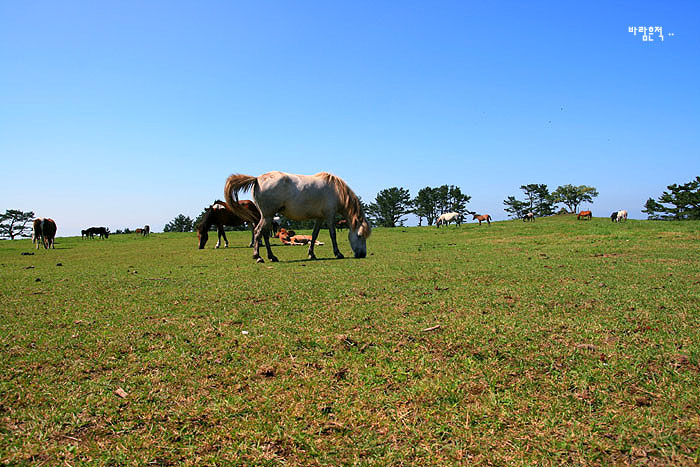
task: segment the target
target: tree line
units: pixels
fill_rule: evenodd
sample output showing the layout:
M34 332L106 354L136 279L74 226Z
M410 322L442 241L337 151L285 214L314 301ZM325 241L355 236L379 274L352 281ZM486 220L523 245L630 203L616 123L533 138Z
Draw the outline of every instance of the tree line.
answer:
M393 187L381 190L371 204L366 204L360 199L365 213L372 223L378 226L393 227L404 224L406 215L412 214L418 217L420 226L424 221L432 226L441 214L448 212L473 213L465 208L472 197L461 192L461 188L454 185L442 185L438 187L423 187L413 199L408 189L400 187ZM557 203L566 206L560 210L575 213L583 202L591 203L600 193L593 187L583 185L575 186L570 184L559 186L551 193L546 184L528 184L519 186L525 198L519 200L514 196L508 196L503 202L505 206L504 210L513 218L522 218L527 212L532 212L539 217L555 214ZM641 212L647 213L649 220L700 220L700 176L696 176L693 180L683 184L672 184L656 199L650 197L646 202ZM0 237L4 238L31 237L31 222L35 216L34 212L11 209L0 215ZM191 232L198 226L206 212L206 207L195 220L181 213L164 227L164 232ZM308 229L313 227L313 221L297 222L282 218L282 227L297 229ZM128 228L114 233L130 233ZM231 229L242 230L244 225Z
M599 195L598 191L593 187L582 185L577 186L569 184L558 186L551 194L546 184L529 184L519 186L524 193L526 199L518 200L513 196L509 196L503 202L506 207L504 210L513 218L523 218L528 212L532 212L538 217L548 216L556 213L556 204L563 204L568 210L562 208L559 212L565 211L566 212L576 213L580 205L585 202L592 203L594 198Z
M667 190L662 193L657 200L650 198L647 200L642 211L648 214L648 219L655 220L700 220L700 176L696 176L695 179L683 184L673 184L667 186Z
M416 197L411 198L409 190L401 187L393 187L382 190L376 195L375 201L366 206L365 212L375 226L394 227L398 225L403 225L405 221L404 216L411 213L417 216L421 226L424 218L428 225L433 225L439 216L447 212L454 212L467 213L466 205L472 197L462 193L460 187L453 185L444 185L437 187L426 187L419 190Z

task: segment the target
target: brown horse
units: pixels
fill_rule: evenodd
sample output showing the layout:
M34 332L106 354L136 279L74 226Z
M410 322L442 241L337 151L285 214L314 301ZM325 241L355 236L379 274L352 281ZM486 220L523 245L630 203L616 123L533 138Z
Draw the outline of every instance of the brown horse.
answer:
M243 218L233 212L229 205L225 202L217 199L207 210L201 223L198 228L199 249L203 249L208 239L208 234L209 228L213 225L217 225L218 240L214 248L220 248L222 236L224 240L224 248L228 248L228 241L225 234L224 226L230 226L234 227L242 225L247 222L251 228L252 234L251 243L248 245L252 248L254 239L254 229L260 218L259 210L251 200L244 200L237 202L238 208L244 210L253 221Z
M578 220L585 219L591 220L592 218L592 212L589 210L585 211L581 211L577 216L577 218Z
M33 232L32 243L36 243L36 249L39 249L39 242L43 243L45 249L51 248L55 249L54 240L57 229L55 221L49 218L38 218L33 221Z
M488 225L490 225L491 217L490 215L486 214L483 215L473 214L473 220L477 220L479 221L479 225L481 225L482 221L486 221Z
M281 227L279 231L276 235L281 241L285 245L305 245L309 244L312 240L312 236L308 235L296 235L294 231L288 231ZM316 240L314 245L323 245L325 244L317 240Z
M279 228L279 231L275 234L272 236L282 239L285 237L289 237L290 238L296 235L295 231L291 230L287 230L284 228Z

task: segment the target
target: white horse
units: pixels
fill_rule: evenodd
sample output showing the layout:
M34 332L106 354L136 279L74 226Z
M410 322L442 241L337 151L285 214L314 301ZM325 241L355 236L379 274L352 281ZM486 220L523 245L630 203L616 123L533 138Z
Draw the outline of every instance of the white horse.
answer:
M616 221L616 222L620 222L623 220L625 220L626 222L628 214L626 210L621 210L617 212Z
M265 262L259 255L259 242L261 235L264 239L269 259L274 262L278 261L271 251L269 240L269 233L275 213L279 213L292 220L316 219L308 252L309 259L315 259L314 248L322 223L327 222L333 246L334 255L339 259L343 258L336 241L335 220L336 212L346 217L349 228L348 238L355 257L360 258L366 257L366 239L371 235L371 228L364 215L359 199L343 180L331 174L323 172L312 175L296 175L276 171L263 174L258 177L236 174L229 176L225 185L225 196L228 203L240 217L252 220L250 213L238 209L233 202L240 190L252 190L253 200L262 215L255 229L254 253L253 258L258 262Z
M458 212L448 212L450 213L445 213L439 216L436 222L436 226L439 228L442 224L446 226L450 224L449 223L454 221L460 227L462 220L462 214Z

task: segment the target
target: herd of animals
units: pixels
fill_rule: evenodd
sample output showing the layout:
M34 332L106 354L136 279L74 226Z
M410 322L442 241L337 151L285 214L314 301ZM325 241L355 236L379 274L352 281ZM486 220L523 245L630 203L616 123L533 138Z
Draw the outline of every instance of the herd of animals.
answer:
M336 230L348 229L348 238L355 258L366 258L366 240L371 234L371 226L364 214L360 200L345 182L337 176L324 172L313 175L299 175L275 171L256 176L233 174L227 178L224 190L226 201L216 200L206 211L197 229L199 249L203 249L208 240L208 231L213 224L217 226L218 240L214 248L219 248L223 237L225 247L229 247L223 226L237 227L247 223L251 228L251 241L249 246L253 248L253 260L264 262L258 250L264 243L269 261L279 261L272 252L269 239L271 234L285 245L309 245L308 258L315 259L314 246L323 244L316 239L324 222L328 227L335 257L343 258L336 241ZM52 219L38 218L33 221L33 242L38 250L40 243L46 248L53 248L56 226ZM280 227L278 213L293 221L315 220L312 235L298 235L294 232ZM457 212L443 213L436 221L437 228L454 223L461 226L464 214ZM81 232L83 238L108 238L109 230L103 227L92 227ZM612 222L620 222L627 219L627 210L612 212L610 217ZM468 212L481 224L484 220L490 226L491 215ZM238 192L250 190L253 200L238 200ZM589 210L578 213L578 220L591 220L593 213ZM533 222L536 216L532 211L522 217L523 222ZM142 229L136 229L135 233L147 236L151 228L147 225ZM339 221L335 221L338 215L343 218Z

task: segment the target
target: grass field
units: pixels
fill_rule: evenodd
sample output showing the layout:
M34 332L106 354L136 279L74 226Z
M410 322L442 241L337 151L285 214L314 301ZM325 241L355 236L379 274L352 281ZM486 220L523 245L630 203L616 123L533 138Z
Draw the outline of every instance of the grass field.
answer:
M55 251L32 250L30 240L0 241L0 463L53 465L288 464L591 464L628 463L689 464L700 463L700 223L633 221L613 225L607 218L579 222L566 216L526 223L516 221L458 227L374 229L365 260L334 260L327 231L322 231L317 261L306 261L305 247L273 247L281 263L254 264L247 231L228 234L232 248L196 250L196 234L113 235L108 241L58 238ZM345 234L341 235L341 252L351 254Z

